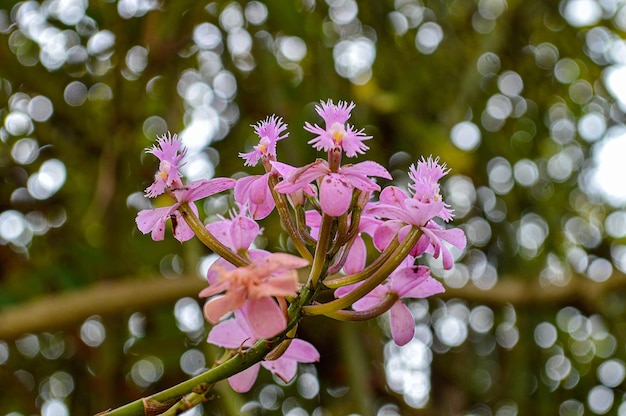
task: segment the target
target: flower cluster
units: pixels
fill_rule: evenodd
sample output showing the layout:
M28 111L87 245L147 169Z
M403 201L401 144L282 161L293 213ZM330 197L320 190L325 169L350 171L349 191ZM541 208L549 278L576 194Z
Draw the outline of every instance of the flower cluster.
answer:
M346 321L375 318L389 311L391 334L398 346L408 343L414 337L414 321L403 299L427 297L444 291L443 285L431 276L429 268L417 263L425 254L440 259L445 270L454 267L454 257L451 248L464 249L466 242L463 230L444 226L453 219L453 212L441 195L439 182L450 170L436 158L421 158L407 172L411 181L407 190L394 186L381 187L376 178L393 180L387 169L372 160L343 165L341 157L355 158L370 149L363 142L372 138L348 123L355 104L328 100L315 107L324 125L305 123L304 130L315 135L308 143L327 156L302 167L293 166L277 160L277 142L288 137L287 125L274 114L252 127L260 142L249 152L239 154L246 166L256 166L260 161L265 172L237 179L216 178L183 184L180 170L185 153L177 136L163 136L149 152L159 158L160 164L153 184L145 190L148 197L168 195L174 203L170 206L140 211L136 220L139 231L151 234L154 240L163 240L168 219L175 238L182 242L195 236L221 257L210 268L207 275L208 286L200 294L206 301L204 308L205 317L213 325L207 341L232 351L232 355L245 354L261 345L270 345L270 353L228 378L235 391L244 392L251 389L261 365L287 382L295 376L298 362L306 363L318 361L319 355L313 344L296 338L299 322L308 316L319 314ZM254 248L254 241L263 232L258 222L276 211L294 249L294 253L280 253ZM207 224L199 220L196 201L233 188L236 205L229 216ZM334 300L319 302L319 294L334 289Z

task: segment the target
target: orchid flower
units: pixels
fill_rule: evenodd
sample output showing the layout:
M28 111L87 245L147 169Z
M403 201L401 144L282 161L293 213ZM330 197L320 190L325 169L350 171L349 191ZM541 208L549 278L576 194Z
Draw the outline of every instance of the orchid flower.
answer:
M249 166L255 166L261 158L265 158L271 160L276 160L276 142L287 137L289 133L281 135L280 134L287 129L287 125L282 122L282 119L272 115L253 126L255 132L260 138L258 145L254 146L253 151L246 153L239 153L239 156L245 159L244 165Z
M358 154L362 154L370 148L361 142L373 138L370 136L366 136L363 129L358 131L351 125L347 123L355 104L339 101L336 106L330 98L327 102L321 102L321 106L316 106L315 109L325 122L325 129L316 124L312 125L308 122L305 123L305 130L317 135L316 137L308 142L317 150L329 151L336 148L345 152L346 156L355 158Z
M144 234L151 232L151 236L154 241L160 241L164 239L166 220L171 219L172 225L172 229L174 236L178 241L183 242L193 238L194 234L178 210L183 203L189 203L192 210L197 216L197 208L193 202L234 187L235 181L229 178L215 178L210 180L205 180L195 181L184 187L171 190L171 195L175 198L175 203L170 206L144 210L138 212L136 219L136 223L140 231Z
M262 259L254 262L249 265L229 270L221 270L213 283L200 292L199 296L206 297L222 294L211 298L204 306L204 314L209 322L216 323L227 313L240 308L246 303L251 314L250 319L252 328L259 337L265 338L274 336L286 328L286 318L278 306L272 297L278 297L295 296L298 285L298 276L296 270L309 264L307 260L285 253L273 253ZM267 319L268 314L278 316L274 319Z
M376 231L374 235L374 244L381 252L397 233L400 242L413 226L419 227L424 233L410 254L416 256L424 252L430 247L430 251L436 258L442 253L444 269L451 269L454 260L442 241L446 241L459 249L463 249L466 244L465 234L460 229L451 229L441 233L443 229L434 222L435 217L448 222L453 217L452 212L439 193L439 186L438 181L448 172L444 165L439 165L438 160L430 158L418 161L417 166L412 166L410 170L410 178L414 181L408 186L413 193L412 197L408 195L401 189L392 185L386 188L380 193L378 204L370 204L367 210L368 214L388 219Z
M229 377L228 382L234 390L241 393L249 392L257 377L261 365L279 377L285 382L289 382L296 375L298 363L310 363L319 361L319 354L315 347L308 342L298 339L292 339L286 351L277 359L258 363L241 372ZM260 338L253 329L254 325L250 318L256 313L245 306L235 311L234 318L230 318L221 322L212 328L208 336L207 342L226 348L237 349L244 347L251 347ZM266 320L280 319L281 312L273 310L265 315Z
M262 219L268 216L273 210L275 206L275 202L272 196L268 183L270 172L260 175L252 175L243 177L237 180L237 184L235 185L234 196L237 203L247 205L254 220Z
M172 137L168 131L167 135L160 136L157 140L157 144L146 151L152 154L160 160L159 170L155 175L155 180L152 185L146 188L145 192L148 197L155 197L164 193L167 188L174 187L178 187L182 186L181 179L182 175L179 171L183 164L180 163L186 152L186 149L181 150L182 143L175 133Z
M397 345L404 345L414 337L415 325L411 312L403 300L409 298L424 298L444 291L443 284L431 277L429 267L416 265L416 259L424 253L441 258L445 270L453 267L454 259L449 246L465 249L466 239L462 230L442 226L453 219L453 210L443 201L439 182L450 170L436 158L423 158L409 168L410 182L406 191L396 186L381 187L374 178L393 179L387 168L373 161L341 165L342 157L358 157L370 148L363 142L372 138L348 123L355 103L344 101L334 102L330 99L316 105L315 110L323 121L322 126L305 122L304 130L315 135L309 142L315 149L327 152L327 160L319 159L303 167L295 167L277 160L277 142L288 137L287 126L279 116L271 115L251 126L259 140L251 151L238 153L246 166L263 165L264 173L235 179L223 178L196 181L184 186L180 171L186 151L177 135L162 135L148 152L161 161L153 182L145 191L147 197L155 197L164 194L174 201L171 206L139 211L136 220L139 230L157 240L164 238L167 221L171 221L174 237L182 242L192 238L195 232L205 245L220 255L207 272L207 287L198 294L206 300L203 310L205 317L213 326L206 341L233 350L255 349L240 362L229 361L246 369L229 377L228 382L238 393L251 390L261 365L286 382L295 376L298 363L316 362L320 355L312 344L296 338L299 321L305 316L323 315L342 320L361 320L373 318L389 311L391 334ZM263 231L258 222L272 213L275 207L284 229L299 256L253 248L253 242ZM232 188L237 206L229 215L206 225L198 217L195 201ZM385 253L366 266L369 255L364 234L369 235L375 249ZM320 282L335 290L336 299L323 301L317 290ZM298 280L298 269L310 265L307 282L301 285ZM376 202L369 201L375 192L379 192Z

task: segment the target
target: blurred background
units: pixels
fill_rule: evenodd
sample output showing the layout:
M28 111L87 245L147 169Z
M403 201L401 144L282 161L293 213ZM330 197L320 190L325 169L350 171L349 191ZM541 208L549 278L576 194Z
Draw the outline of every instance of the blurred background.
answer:
M454 269L443 273L440 263L424 258L447 288L446 294L410 303L416 326L416 339L400 349L390 341L386 317L369 323L341 324L322 318L306 320L300 333L321 351L321 363L300 366L297 378L287 386L264 372L248 395L233 394L224 383L217 384L213 399L187 415L561 415L626 415L626 56L626 3L622 0L392 0L378 1L332 0L203 1L193 0L55 0L19 2L0 0L0 415L89 415L167 388L211 366L220 352L204 342L208 331L197 295L213 255L195 241L181 245L171 237L157 243L135 230L136 211L150 206L142 192L152 181L158 161L143 150L167 130L180 135L189 149L185 173L189 179L244 175L238 152L249 150L256 141L250 126L273 112L285 118L292 134L278 145L278 159L301 166L322 155L305 144L312 136L301 129L305 121L320 122L313 105L329 98L356 102L351 122L374 137L366 156L387 166L400 186L406 185L408 167L422 156L437 155L452 169L441 189L469 240ZM258 246L274 250L286 244L275 219L267 219ZM226 193L199 206L208 219L226 213L232 202ZM260 173L260 166L244 172Z

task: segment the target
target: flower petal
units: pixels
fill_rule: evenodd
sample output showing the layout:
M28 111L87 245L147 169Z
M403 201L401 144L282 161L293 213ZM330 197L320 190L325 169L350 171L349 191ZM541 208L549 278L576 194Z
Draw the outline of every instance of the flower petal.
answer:
M330 173L322 179L320 190L320 204L323 212L331 216L336 217L343 215L348 209L352 200L352 193L353 189L351 185L347 182L343 176L335 173Z
M373 161L364 161L345 168L344 171L349 169L350 174L358 174L364 176L372 176L381 177L389 180L393 179L391 175L386 168L379 164Z
M208 180L201 180L192 182L180 190L174 190L174 194L176 195L177 201L181 202L184 201L189 202L199 200L234 187L236 183L235 179L227 178L215 178Z
M257 378L260 367L259 363L253 365L245 370L234 375L228 378L228 381L231 387L237 392L241 393L245 393L249 391L252 387Z
M292 380L295 375L297 371L297 367L298 361L286 358L285 359L284 355L275 360L267 361L263 361L261 365L279 377L286 383Z
M260 233L260 227L257 222L248 217L238 216L232 220L230 224L230 231L229 233L232 238L232 249L236 251L248 249L254 240Z
M316 348L310 343L306 341L299 339L293 339L291 343L283 355L286 359L292 359L302 363L308 363L315 362L319 361L320 355Z
M246 328L242 327L236 318L230 318L219 323L212 328L208 336L207 342L226 348L236 349L242 346L249 346L253 345L253 341L251 338L251 334L246 333Z
M213 297L205 303L203 310L205 316L208 321L214 324L218 322L225 315L229 312L234 310L242 306L245 300L245 296L243 291L238 291L228 290L225 295Z
M390 309L390 324L392 336L395 343L400 346L407 344L408 342L412 340L415 332L415 325L414 320L407 306L398 300Z
M268 273L272 273L281 270L287 270L300 268L308 265L310 263L308 261L297 256L291 254L285 253L273 253L260 262L258 266Z
M161 207L159 208L151 209L139 211L135 220L138 228L144 235L152 230L152 239L156 241L160 241L164 239L165 229L165 223L173 207Z
M258 338L270 338L276 335L285 329L287 325L287 321L281 309L273 298L264 297L256 299L250 299L246 302L247 308L247 315L248 323L253 334Z
M344 271L348 274L353 274L363 270L366 262L367 253L367 249L364 241L362 237L359 235L355 237L355 238L344 265Z
M435 294L446 292L444 286L436 279L429 276L428 278L421 283L411 289L399 295L403 298L423 298L431 296Z

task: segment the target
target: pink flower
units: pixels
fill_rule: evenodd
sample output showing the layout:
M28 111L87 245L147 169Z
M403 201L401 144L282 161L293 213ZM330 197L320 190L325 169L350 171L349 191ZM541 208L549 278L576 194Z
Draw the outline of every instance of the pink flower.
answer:
M275 187L276 191L282 193L292 193L306 186L311 182L319 178L319 192L320 206L325 213L331 216L340 216L347 212L351 203L353 190L356 188L366 192L379 191L380 187L367 176L375 176L387 179L393 179L384 167L373 161L366 161L351 165L345 165L338 168L337 172L332 172L326 161L319 160L298 170L287 177Z
M242 205L247 205L253 219L262 219L268 216L273 210L275 206L275 202L272 196L268 183L270 172L263 175L252 175L243 177L237 180L237 184L235 186L234 195L236 202Z
M164 193L167 188L172 187L178 187L182 186L181 179L182 175L179 170L183 164L179 163L186 153L186 149L180 151L182 143L175 134L172 137L169 133L158 138L158 143L146 152L156 156L160 161L159 170L155 176L155 182L145 190L147 197L155 197Z
M450 269L453 265L453 260L449 251L443 243L444 240L461 250L466 246L465 234L459 229L444 230L441 226L434 222L435 217L448 222L453 217L452 212L442 198L439 192L439 181L448 171L444 165L439 165L438 160L430 158L427 160L422 159L418 162L416 167L412 166L409 174L413 182L409 186L413 196L407 195L402 189L392 186L386 188L380 193L379 202L368 207L367 213L389 219L376 230L374 237L374 244L381 251L386 247L395 235L402 241L412 226L420 227L424 234L413 249L410 255L417 256L425 252L430 252L437 258L442 255L444 269Z
M202 180L193 182L186 186L171 190L176 202L171 206L145 210L140 211L136 218L136 223L140 231L144 234L151 232L151 236L154 241L159 241L164 239L166 220L171 219L174 237L181 242L187 241L195 235L178 210L181 204L189 201L192 210L197 214L197 209L193 201L230 189L235 185L235 180L228 178L215 178L210 180Z
M257 377L261 365L279 377L285 382L289 382L296 375L298 363L310 363L319 361L319 353L313 345L300 339L293 339L283 355L275 360L259 362L239 373L228 378L229 383L234 390L241 393L249 392ZM242 347L251 347L259 338L253 330L253 326L250 317L254 314L245 305L243 308L236 310L234 318L227 319L214 326L210 332L207 341L216 345L231 349L238 349ZM280 319L277 312L267 313L266 320Z
M199 293L200 297L207 297L223 293L223 295L211 298L204 306L204 312L208 322L217 323L226 313L240 308L246 303L251 314L249 318L252 329L259 338L267 338L275 335L286 328L286 320L279 307L271 297L296 296L298 277L296 270L309 264L307 260L285 253L274 253L249 265L219 272L216 281ZM267 320L267 314L280 315L280 318Z
M257 123L254 127L255 132L260 138L258 145L254 146L253 151L246 153L239 153L239 156L246 160L245 161L244 165L253 166L257 164L259 159L263 158L267 158L274 161L276 157L276 142L287 137L288 132L281 136L280 134L287 129L287 125L282 122L282 118L278 118L274 115L268 117L264 120Z
M409 188L412 192L413 198L425 204L434 203L440 203L440 209L436 215L447 222L451 220L453 216L448 204L443 203L440 190L439 180L449 173L450 170L446 168L446 163L440 165L438 157L433 160L431 156L427 159L422 158L417 164L410 167L409 176L413 182L409 184Z
M321 107L316 105L316 111L323 119L325 123L325 128L322 128L316 124L312 125L308 122L305 123L305 130L317 135L318 136L308 142L313 145L314 149L328 151L335 148L343 150L348 157L354 157L358 154L362 154L370 148L361 142L373 138L370 136L366 136L363 129L358 131L351 125L347 123L355 104L351 102L350 104L344 101L340 101L335 106L330 98L327 102L321 102Z
M406 298L424 298L445 291L443 285L438 281L430 276L430 271L426 266L414 266L415 257L408 256L395 271L391 273L386 283L378 286L351 306L355 311L366 311L376 306L390 293L394 293L399 297L390 309L390 324L392 337L397 345L405 345L414 337L415 324L409 308L400 300ZM335 292L335 297L343 297L361 284L357 284L339 288Z

